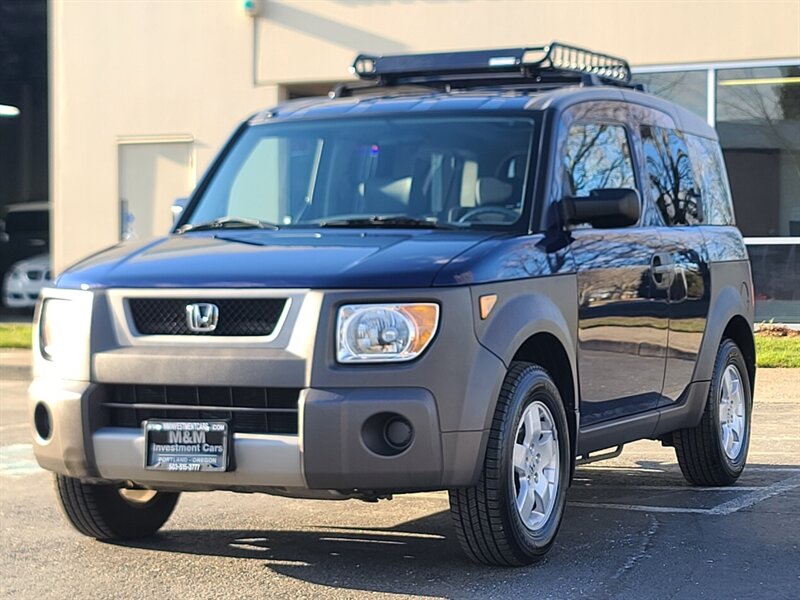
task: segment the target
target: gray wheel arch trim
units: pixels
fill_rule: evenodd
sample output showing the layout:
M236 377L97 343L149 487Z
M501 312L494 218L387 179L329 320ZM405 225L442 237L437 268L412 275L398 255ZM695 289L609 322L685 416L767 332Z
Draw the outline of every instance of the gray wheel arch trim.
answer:
M753 327L753 309L749 298L752 293L749 262L743 261L711 264L711 279L712 295L705 333L696 362L693 381L709 381L712 376L716 354L726 328L734 318L741 317L747 322L751 331Z
M474 303L478 305L478 298L490 290L499 291L497 305L487 320L481 320L478 314L475 320L476 334L481 345L497 356L508 368L518 351L528 339L538 334L550 334L563 347L569 361L575 400L576 423L579 409L575 332L577 324L577 294L574 276L554 276L541 280L542 287L547 286L547 291L531 291L538 281L513 282L502 286L478 286L473 289ZM485 423L488 430L494 412L496 398L488 408ZM561 309L555 302L562 298ZM571 298L568 303L563 302L563 298ZM572 328L567 323L574 323Z

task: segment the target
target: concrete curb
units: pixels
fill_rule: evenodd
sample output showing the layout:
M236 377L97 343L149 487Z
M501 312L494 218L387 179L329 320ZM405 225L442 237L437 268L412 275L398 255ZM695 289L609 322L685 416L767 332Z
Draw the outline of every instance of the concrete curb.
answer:
M0 352L0 380L16 380L29 381L31 378L31 351L24 349L2 349Z

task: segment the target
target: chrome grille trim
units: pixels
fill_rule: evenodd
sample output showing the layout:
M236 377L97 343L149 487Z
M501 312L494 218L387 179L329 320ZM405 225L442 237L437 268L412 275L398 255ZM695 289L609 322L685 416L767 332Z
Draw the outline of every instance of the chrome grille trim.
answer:
M108 299L114 331L121 346L202 346L210 347L221 346L284 348L288 346L299 314L308 301L309 289L235 289L137 288L113 288L105 292ZM217 300L256 299L276 299L285 300L283 310L272 332L268 335L196 335L166 334L145 335L138 333L129 305L129 299L177 299L201 302L213 302ZM320 300L316 298L311 303L310 309Z

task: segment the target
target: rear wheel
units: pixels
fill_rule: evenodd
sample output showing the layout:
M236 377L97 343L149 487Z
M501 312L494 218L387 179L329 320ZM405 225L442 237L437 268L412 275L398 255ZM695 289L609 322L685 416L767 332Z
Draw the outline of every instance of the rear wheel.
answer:
M738 347L732 340L727 339L722 342L718 351L706 406L700 423L695 427L674 432L673 440L679 464L684 477L692 484L706 486L723 486L733 484L741 474L745 466L750 437L752 402L752 396L746 363Z
M78 479L60 475L55 475L56 491L63 513L72 526L84 535L105 541L118 541L148 537L156 533L167 521L174 509L180 493L121 488L111 484L94 484L82 482Z
M569 436L565 410L558 390L547 372L538 366L527 363L514 363L508 373L499 397L480 478L475 487L450 491L451 513L462 548L473 561L486 564L512 566L530 564L542 558L551 548L563 516L570 471Z

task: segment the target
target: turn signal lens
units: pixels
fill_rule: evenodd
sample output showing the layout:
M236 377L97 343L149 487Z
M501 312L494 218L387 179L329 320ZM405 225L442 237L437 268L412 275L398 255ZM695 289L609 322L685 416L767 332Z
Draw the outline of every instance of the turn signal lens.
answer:
M401 362L414 359L422 353L434 336L438 327L439 309L438 305L433 303L399 303L395 304L358 304L342 306L339 310L337 322L337 361L344 363L371 362Z

